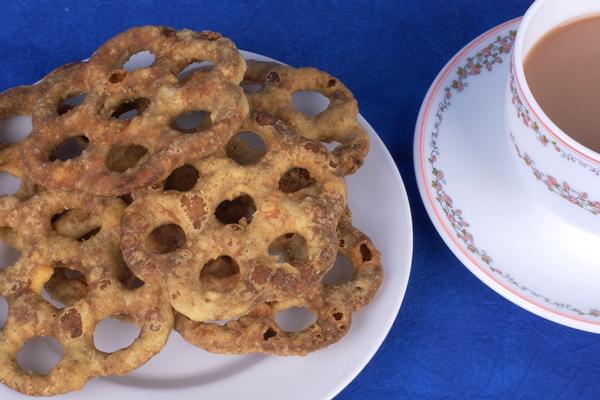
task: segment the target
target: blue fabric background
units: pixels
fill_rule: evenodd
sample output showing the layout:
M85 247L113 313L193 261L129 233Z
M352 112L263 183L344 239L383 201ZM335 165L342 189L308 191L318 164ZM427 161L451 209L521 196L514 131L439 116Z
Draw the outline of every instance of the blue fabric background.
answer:
M383 346L362 373L339 395L340 399L448 398L455 399L522 398L599 399L600 392L600 337L560 326L526 312L492 292L463 267L442 242L426 215L416 188L412 163L412 136L419 106L432 80L448 59L466 43L484 31L508 19L522 15L531 0L479 0L323 1L289 2L268 0L247 2L206 1L104 1L100 2L0 0L0 91L18 84L32 83L59 64L88 57L98 45L113 35L133 25L159 24L219 31L232 38L240 48L268 55L296 66L311 65L328 71L342 79L354 92L360 103L361 111L383 138L394 157L404 178L412 205L415 236L413 271L401 312Z

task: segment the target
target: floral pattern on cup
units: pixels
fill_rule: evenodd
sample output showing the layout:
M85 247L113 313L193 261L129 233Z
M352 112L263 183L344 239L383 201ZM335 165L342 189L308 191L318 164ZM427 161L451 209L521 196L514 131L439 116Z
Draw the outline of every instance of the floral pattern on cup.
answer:
M524 105L515 80L514 68L511 59L510 88L512 95L512 102L518 117L524 124L527 127L535 134L537 139L544 147L550 147L559 153L562 158L568 161L573 162L587 169L597 176L600 176L600 168L587 162L568 151L564 150L556 140L548 137L540 127L538 123L531 115L528 108Z
M440 154L438 141L445 111L451 106L451 98L468 87L468 81L469 77L480 74L483 70L492 71L494 65L503 63L506 55L510 54L516 35L516 30L511 30L504 36L497 36L494 41L476 53L474 57L467 58L465 63L457 69L457 77L444 90L443 100L439 104L435 116L435 120L429 144L431 150L428 160L431 167L432 180L431 185L435 192L435 198L441 207L455 234L469 251L481 259L489 268L492 272L500 276L508 283L516 287L523 293L528 293L546 303L579 316L584 316L600 318L600 310L592 309L585 311L570 304L553 300L542 294L520 283L511 275L495 266L492 258L487 252L476 245L476 241L469 229L470 225L464 217L462 210L456 206L452 198L445 190L447 183L444 173L438 166ZM529 124L534 126L534 121L525 114ZM554 183L551 179L552 187L554 187ZM546 141L541 139L542 144ZM577 192L577 197L581 196Z
M546 185L549 190L577 206L590 212L595 215L600 214L600 201L593 200L589 199L587 193L578 191L571 187L569 183L565 181L560 181L552 175L546 174L537 168L535 161L526 153L522 154L513 134L511 131L510 136L518 156L523 160L526 165L531 171L534 177Z

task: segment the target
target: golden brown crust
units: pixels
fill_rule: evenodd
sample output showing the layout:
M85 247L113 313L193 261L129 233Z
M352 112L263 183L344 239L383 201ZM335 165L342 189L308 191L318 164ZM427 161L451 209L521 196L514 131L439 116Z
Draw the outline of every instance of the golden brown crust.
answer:
M269 302L258 305L246 315L222 325L214 322L194 322L180 314L176 315L175 328L185 340L210 352L232 354L240 354L258 352L286 356L307 354L336 342L343 337L350 327L352 313L360 309L370 302L379 288L383 278L380 254L368 237L352 226L350 216L348 213L340 222L338 229L340 243L339 252L347 258L353 267L354 274L350 281L337 285L325 284L299 297L280 302ZM286 332L277 323L275 319L276 314L291 307L306 307L316 314L318 320L305 329L297 332Z
M251 108L256 110L267 111L291 126L296 132L310 139L328 143L337 141L339 145L332 151L339 165L339 170L344 176L353 173L361 166L368 152L369 146L369 138L367 133L358 121L358 105L352 93L336 78L324 72L311 67L301 68L294 68L272 63L248 60L245 80L258 83L264 87L259 91L247 95ZM308 116L295 109L292 100L292 95L298 91L316 91L328 98L330 102L327 109L315 116Z
M35 85L14 87L0 94L0 122L16 116L32 116L36 104L38 100L45 92L62 74L75 66L77 64L67 64L53 71ZM25 199L30 197L40 189L24 172L20 152L21 142L13 143L2 142L4 138L0 138L0 171L5 172L19 179L20 183L19 189L14 195L20 199Z
M381 256L368 237L352 226L343 177L359 169L369 148L368 135L358 121L358 106L351 92L336 78L313 68L293 68L271 63L245 62L232 42L219 34L146 25L125 31L103 44L88 61L59 67L36 85L15 88L0 94L0 121L18 115L32 116L33 133L17 144L0 144L0 170L21 178L21 187L14 196L0 196L0 239L21 252L20 260L0 272L0 294L9 304L6 325L0 329L0 382L28 395L55 395L82 388L90 378L107 375L123 375L143 364L162 349L174 325L188 342L215 353L238 354L256 352L280 355L304 355L338 341L350 328L352 314L372 300L382 281ZM40 336L55 336L65 354L46 375L23 370L16 361L18 352L28 340ZM95 348L93 334L98 322L111 316L137 325L141 333L130 346L112 353L105 353ZM317 321L299 332L286 332L275 320L278 313L292 307L307 307L317 315ZM318 91L329 99L329 108L315 116L307 116L293 108L292 95L302 90ZM350 281L334 285L322 281L338 255L346 256L355 271ZM150 51L155 58L151 65L131 71L126 62L140 51ZM181 124L177 117L196 111L205 111L210 117L192 129ZM263 85L260 91L245 95L239 84L245 79ZM42 296L44 290L66 306L58 308ZM202 61L210 61L213 67L186 68ZM340 142L331 153L323 143ZM61 153L65 148L78 149L79 155ZM84 97L79 105L69 103L76 96ZM228 319L225 325L213 322Z
M198 171L198 182L189 191L161 190L136 193L134 202L127 209L123 218L121 244L125 259L135 274L144 280L161 282L167 290L170 302L176 310L195 320L215 320L239 316L259 302L297 295L313 285L334 261L336 245L336 225L347 203L344 181L335 175L330 156L324 147L283 129L280 120L259 112L248 119L240 131L252 131L260 135L267 145L266 154L253 165L240 165L232 159L219 155L187 162ZM222 257L229 257L239 269L226 288L211 288L201 277L201 268ZM314 179L314 183L288 194L280 185L289 170L306 170ZM170 223L179 226L185 236L170 249L168 245L158 248L156 243L151 235L160 225L175 230ZM288 253L286 262L279 262L278 256L269 255L270 245L272 251ZM285 236L291 243L276 242L280 237ZM250 210L253 216L245 215Z
M119 248L119 224L124 205L118 198L92 197L82 193L44 191L23 202L11 196L0 197L0 223L7 233L4 237L21 251L21 257L16 263L0 273L0 293L9 303L7 322L0 332L0 381L20 392L32 395L52 395L79 389L92 377L107 375L122 375L142 365L163 347L172 328L173 314L159 287L147 284L133 291L122 284L118 273L123 266ZM84 275L88 290L85 296L60 311L41 297L42 285L49 279L53 269L66 266ZM25 371L16 363L17 353L28 340L38 336L54 336L65 350L62 357L46 376ZM112 353L101 352L94 347L93 336L96 323L111 316L118 316L140 327L140 335L129 347ZM63 210L76 210L99 216L100 228L95 234L84 240L57 232L52 223ZM69 232L69 228L61 227L61 233Z
M155 57L154 67L159 70L169 71L172 75L177 75L187 66L195 62L210 61L215 65L208 74L238 85L243 78L246 66L244 60L240 55L233 42L216 32L204 31L198 32L187 29L177 31L171 28L163 26L143 26L132 28L119 34L109 40L96 51L89 61L93 68L109 76L117 72L127 72L120 68L131 56L141 51L150 51ZM197 71L192 75L201 75L196 78L201 78L205 71Z
M237 85L245 71L245 62L228 39L207 34L188 31L175 32L166 28L148 26L129 30L108 41L92 57L89 62L81 63L63 74L41 97L34 110L32 134L23 142L21 153L26 171L35 181L53 189L76 189L101 195L130 193L132 189L148 186L166 177L170 171L190 154L200 156L211 153L228 140L245 118L248 108L244 94ZM175 126L175 119L183 114L200 110L210 112L210 124L197 132L188 134ZM52 159L52 151L68 138L84 136L89 142L80 156L69 160ZM140 50L151 50L156 59L151 66L129 72L120 68L128 58ZM182 82L176 75L190 62L194 62L196 58L214 60L215 66L209 71L198 71ZM112 160L114 155L133 147L139 150L139 158L135 164L117 168ZM86 99L74 108L61 108L62 102L70 97L84 94ZM139 115L130 120L121 120L117 117L134 108Z

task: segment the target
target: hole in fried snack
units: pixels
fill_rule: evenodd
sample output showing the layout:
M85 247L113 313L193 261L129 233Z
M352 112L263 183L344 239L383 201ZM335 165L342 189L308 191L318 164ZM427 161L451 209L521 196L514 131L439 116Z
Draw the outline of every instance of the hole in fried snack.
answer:
M164 254L173 252L183 247L186 241L186 236L184 231L179 225L171 223L169 224L160 225L151 231L148 237L149 245L152 251L157 254Z
M66 209L62 211L53 215L51 218L51 223L54 230L56 230L56 228L55 223L68 213L69 209ZM89 216L89 213L86 215Z
M294 233L289 233L282 235L276 239L270 244L268 249L269 255L278 257L278 263L284 263L284 262L296 267L300 267L304 265L308 262L308 246L305 238L301 235Z
M231 200L226 200L220 203L217 207L214 214L219 221L224 224L247 224L251 223L254 214L256 210L256 206L252 198L248 194L243 194Z
M132 193L127 193L118 197L127 205L129 205L133 203L133 198L131 194Z
M329 99L319 92L313 91L298 91L293 93L292 98L292 103L295 109L305 115L311 117L315 116L326 110L329 105Z
M323 283L331 285L339 285L348 282L353 279L354 273L353 268L350 262L346 257L339 253L338 253L337 257L333 266L326 274L323 278Z
M25 371L29 371L37 374L44 375L48 374L52 369L60 360L63 356L64 350L60 342L55 338L51 336L37 336L27 341L23 346L17 355L17 364Z
M309 171L303 168L296 167L289 170L280 178L279 183L279 188L282 192L287 193L293 193L310 186L315 183L315 179L311 176Z
M145 282L134 275L127 265L123 259L121 265L119 269L118 276L119 281L129 290L134 290L144 286Z
M87 285L87 280L84 274L80 271L73 269L64 267L59 265L54 267L54 272L50 280L55 280L59 279L62 281L76 281L84 285Z
M2 296L0 296L0 328L4 327L5 324L7 319L8 313L8 308L9 308L7 300Z
M207 72L213 69L215 65L212 61L206 60L205 61L193 62L187 65L177 76L180 81L184 81L188 79L195 73L199 71Z
M138 69L145 68L150 66L155 62L155 57L153 53L147 50L145 50L136 53L130 56L128 60L122 65L122 68L130 72L134 71Z
M76 270L60 267L56 269L59 270L64 274L65 278L69 279L70 280L77 280L84 283L86 282L85 275L81 272Z
M141 329L137 326L131 323L112 318L106 318L97 324L93 336L94 344L97 349L106 353L113 353L131 346L138 337L140 333Z
M53 273L49 280L45 283L42 297L58 309L63 309L66 303L71 304L87 295L88 291L86 276L82 272L68 268L56 265L54 269Z
M8 195L12 195L16 193L19 189L20 185L20 179L14 176L7 172L0 172L0 196Z
M257 82L249 80L243 80L240 84L244 92L244 93L249 94L256 93L262 90L264 86Z
M263 338L265 341L270 339L271 338L276 336L277 334L277 332L271 327L269 327L263 334Z
M341 145L341 143L334 140L326 142L327 141L321 141L321 144L324 145L327 150L331 152Z
M76 158L80 156L88 145L89 139L85 136L81 135L67 138L54 148L50 153L48 157L49 161L54 161L58 160L63 161Z
M85 99L87 95L86 93L79 93L69 96L61 101L57 108L57 113L60 115L64 114L70 111L82 103Z
M122 71L117 71L111 74L111 75L109 78L109 82L114 83L118 83L123 81L127 75L127 71L124 71L120 70Z
M118 105L111 113L111 117L116 119L128 121L139 115L142 115L150 105L150 100L146 98L140 97L141 98L136 98L125 101Z
M343 313L339 312L336 312L332 314L333 318L337 321L340 321L343 317Z
M197 169L195 167L186 164L174 170L167 178L164 185L164 190L174 190L184 192L193 189L197 182L199 174Z
M209 261L205 264L201 270L199 279L202 285L203 289L207 291L224 292L228 291L234 288L240 279L240 269L238 264L232 257L225 255Z
M286 332L296 332L301 331L307 328L317 320L317 315L309 309L305 307L292 307L285 310L281 311L275 316L275 320L281 329Z
M195 133L205 129L209 128L212 123L210 116L210 112L203 110L197 110L193 111L186 112L173 119L171 123L171 127L176 130L182 133Z
M77 241L82 242L86 241L90 239L94 236L99 232L101 228L99 227L95 227L82 235L76 239Z
M134 144L129 145L123 145L119 146L115 145L111 147L106 157L106 165L109 170L122 173L136 166L139 162L148 152L146 148L142 146Z
M250 131L244 131L233 137L227 144L225 149L227 156L241 165L247 165L256 163L266 154L266 145L259 135Z
M52 216L51 223L53 230L60 235L82 242L90 239L100 231L99 219L86 210L80 209L67 209Z
M207 321L203 321L203 323L208 324L218 325L219 326L223 326L232 321L237 321L240 319L238 318L232 318L230 319L219 320Z
M1 120L0 121L0 142L9 144L16 143L28 136L32 129L32 121L30 116L20 116L20 115Z
M361 257L363 262L367 262L372 260L372 255L371 251L367 245L363 243L363 244L360 245L360 249Z
M42 292L41 297L44 299L53 306L59 310L64 308L65 304L61 301L56 298L49 292L47 287L44 287L44 289Z
M13 265L19 260L21 253L16 249L3 240L0 240L0 269L5 269Z

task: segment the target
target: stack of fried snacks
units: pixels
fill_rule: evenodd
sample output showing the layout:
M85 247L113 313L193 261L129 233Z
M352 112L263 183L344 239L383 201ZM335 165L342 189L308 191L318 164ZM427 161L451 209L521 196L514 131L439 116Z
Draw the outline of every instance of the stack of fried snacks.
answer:
M372 300L383 278L380 254L369 238L352 225L344 177L355 172L364 163L370 139L358 120L358 106L352 94L336 77L312 68L293 68L269 62L245 61L232 42L218 34L150 26L131 29L107 41L88 61L62 66L34 85L14 88L0 94L0 122L16 116L31 116L33 130L24 140L0 147L0 170L21 180L17 192L0 197L0 236L5 244L19 251L20 259L0 272L0 294L9 305L6 322L0 331L0 382L28 395L53 395L79 389L91 378L108 375L123 375L139 367L160 351L174 328L189 343L215 353L239 354L257 352L280 355L304 355L338 341L350 328L352 314ZM19 352L29 339L52 336L63 346L63 356L46 375L24 370L16 360ZM140 334L129 347L110 353L97 350L93 336L97 324L110 316L140 327ZM303 330L288 332L275 321L278 313L293 307L309 308L316 320ZM312 117L297 110L291 98L298 91L317 91L329 100L328 108ZM326 283L337 257L346 257L354 272L346 282ZM150 64L133 70L128 60L141 52L150 52ZM323 143L338 143L331 152Z

